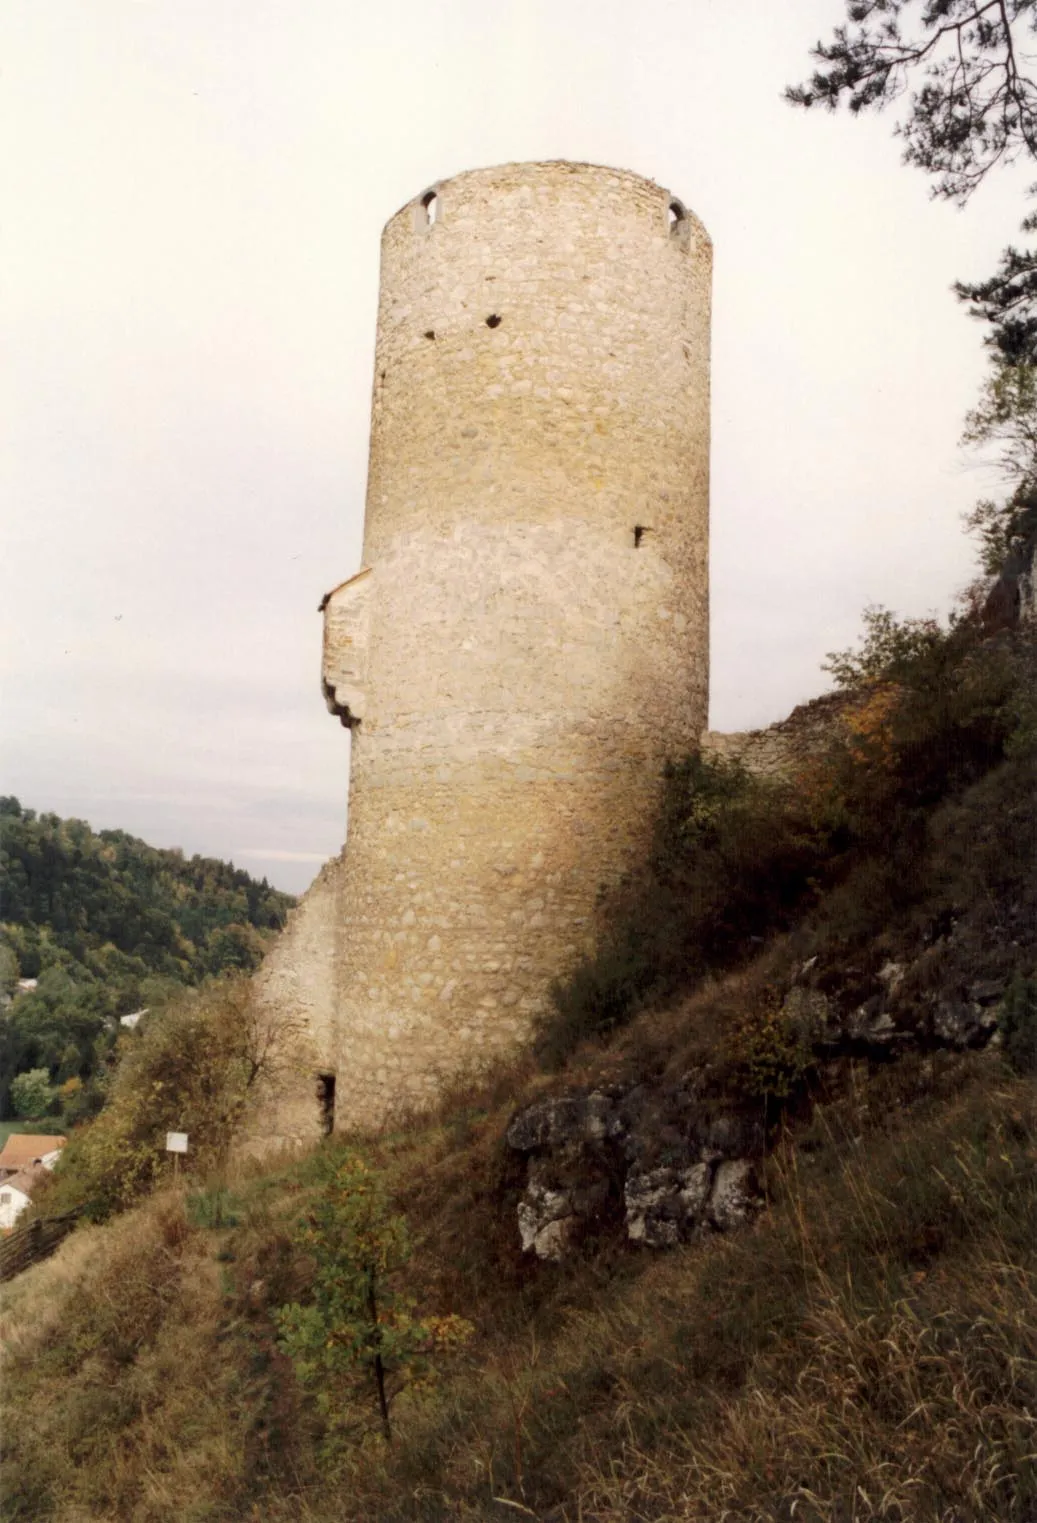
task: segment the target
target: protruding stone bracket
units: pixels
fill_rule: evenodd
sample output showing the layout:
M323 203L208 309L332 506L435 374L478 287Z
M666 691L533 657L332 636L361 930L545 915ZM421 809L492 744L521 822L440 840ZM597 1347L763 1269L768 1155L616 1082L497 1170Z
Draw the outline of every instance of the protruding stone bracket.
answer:
M351 729L361 722L365 712L367 661L373 579L372 568L364 568L354 576L336 587L324 596L319 607L324 617L322 672L322 690L329 712L339 717L343 725Z

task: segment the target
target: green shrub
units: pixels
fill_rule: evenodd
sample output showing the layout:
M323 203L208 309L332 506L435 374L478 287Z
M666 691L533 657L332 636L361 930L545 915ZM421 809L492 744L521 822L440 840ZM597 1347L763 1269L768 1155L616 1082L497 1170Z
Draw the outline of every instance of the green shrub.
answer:
M774 991L766 990L752 1007L742 1012L727 1034L728 1055L734 1066L732 1077L735 1087L747 1097L765 1102L788 1100L802 1082L812 1063L812 1052L808 1034L787 1015Z
M1014 1071L1021 1074L1037 1072L1037 977L1017 976L1008 987L999 1012L999 1026L1004 1057Z
M831 654L827 665L848 698L825 751L804 763L797 777L778 781L753 775L737 763L695 755L667 767L650 851L607 906L607 927L598 949L553 990L553 1008L540 1025L536 1051L543 1066L556 1068L583 1039L606 1036L647 1002L692 987L705 973L726 969L755 950L760 942L800 921L826 892L830 929L842 942L857 943L873 936L927 893L926 857L933 807L962 793L1007 758L1023 765L1037 744L1037 663L1032 636L1025 629L988 638L979 619L966 608L945 629L935 619L903 619L875 607L864 615L865 630L857 648Z
M647 947L640 943L637 927L629 926L619 930L614 941L607 942L596 956L583 960L566 980L557 982L552 989L552 1011L541 1022L536 1039L536 1056L546 1069L555 1070L563 1064L567 1056L586 1038L605 1035L629 1019L657 976Z
M44 1068L35 1068L18 1074L11 1083L11 1100L17 1118L35 1121L41 1120L50 1110L54 1094L48 1070Z
M187 1219L191 1226L216 1230L226 1229L238 1226L241 1222L242 1204L240 1198L222 1185L216 1185L211 1188L190 1193L187 1197L186 1208Z
M962 612L944 629L934 620L899 620L886 609L872 607L864 612L865 630L857 649L831 653L825 664L841 688L856 698L842 733L826 758L824 788L829 808L841 810L853 841L874 850L898 837L910 812L926 808L978 779L1004 758L1019 724L1021 695L1033 683L1033 653L1026 633L988 638L972 612Z
M100 1220L135 1201L169 1172L170 1159L164 1148L167 1131L187 1132L189 1136L188 1172L204 1174L221 1165L252 1090L277 1055L261 1013L254 1007L248 980L226 977L185 995L142 1023L138 1030L122 1039L122 1054L102 1113L72 1133L44 1202L48 1211L83 1206L91 1219Z
M558 1066L582 1039L606 1034L627 1021L646 998L661 996L692 983L710 969L727 967L771 932L789 925L797 911L813 899L828 843L787 786L753 776L741 764L694 755L666 768L651 851L643 869L623 885L610 907L610 925L599 949L553 990L553 1009L540 1025L537 1054L546 1067Z
M411 1256L405 1219L393 1209L378 1176L359 1158L326 1162L323 1189L314 1208L299 1225L296 1241L313 1261L314 1275L310 1299L285 1305L276 1314L281 1346L293 1361L300 1383L314 1395L334 1448L344 1416L348 1429L354 1388L367 1388L375 1401L384 1438L391 1439L390 1404L399 1391L432 1378L436 1357L468 1340L472 1326L457 1316L435 1317L417 1314L414 1301L401 1290L397 1278Z

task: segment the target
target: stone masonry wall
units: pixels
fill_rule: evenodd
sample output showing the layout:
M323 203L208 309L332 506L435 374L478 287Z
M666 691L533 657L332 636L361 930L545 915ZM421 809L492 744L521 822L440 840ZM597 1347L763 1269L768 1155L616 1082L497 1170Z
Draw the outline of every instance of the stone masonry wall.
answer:
M777 779L792 779L814 760L824 754L839 732L846 714L856 700L849 693L833 692L797 706L787 718L762 729L744 732L705 731L699 740L703 756L728 761L738 761L750 772L762 777Z
M546 163L473 171L440 184L402 209L384 229L361 617L333 593L328 599L325 674L348 673L349 700L328 702L353 729L348 840L336 908L334 1019L338 1126L373 1125L430 1101L452 1076L520 1043L547 999L550 985L593 940L599 887L621 875L649 827L663 761L695 745L705 721L708 671L707 546L710 241L699 223L663 189L632 174L585 165Z
M339 927L343 864L340 856L327 862L289 917L285 927L253 979L253 995L259 1016L277 1035L276 1082L265 1089L238 1145L242 1153L262 1154L272 1147L310 1144L322 1135L322 1117L317 1095L317 1074L334 1073L337 1054L336 1023L337 986L334 962Z

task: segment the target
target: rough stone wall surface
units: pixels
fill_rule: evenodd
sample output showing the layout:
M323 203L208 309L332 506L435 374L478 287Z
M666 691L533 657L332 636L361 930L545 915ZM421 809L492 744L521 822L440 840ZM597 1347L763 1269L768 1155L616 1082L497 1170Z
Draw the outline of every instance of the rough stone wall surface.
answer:
M700 739L701 753L707 757L739 762L751 773L776 780L793 778L824 752L838 733L854 700L849 694L832 693L796 707L787 718L763 729L728 733L705 730Z
M709 316L711 248L704 228L661 187L626 172L558 161L462 173L406 206L385 226L365 539L363 692L356 690L357 664L330 627L325 660L351 674L353 731L348 838L336 911L337 1126L371 1125L428 1102L451 1076L519 1043L546 1002L550 985L594 939L598 889L622 873L649 827L663 761L696 744L706 718Z
M351 729L363 718L370 619L370 601L373 588L370 570L361 572L329 593L320 605L324 615L322 666L322 687L328 709Z
M295 909L253 980L253 995L261 1014L280 1034L285 1051L278 1054L279 1081L250 1120L239 1151L260 1154L272 1146L313 1143L322 1133L322 1118L317 1096L316 1075L335 1072L337 983L334 962L339 923L343 865L341 856L326 863Z

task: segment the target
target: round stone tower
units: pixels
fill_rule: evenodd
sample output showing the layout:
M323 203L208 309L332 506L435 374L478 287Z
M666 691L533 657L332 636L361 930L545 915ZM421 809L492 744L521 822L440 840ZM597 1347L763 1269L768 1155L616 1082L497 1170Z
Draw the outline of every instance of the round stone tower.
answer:
M466 172L427 189L388 221L383 241L363 570L325 598L324 695L353 733L348 835L336 909L335 1002L336 1125L369 1125L428 1102L451 1076L521 1042L549 1000L549 987L594 940L601 893L636 859L650 825L664 761L693 749L707 721L710 240L700 222L668 191L631 173L588 165L549 161Z

